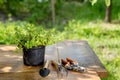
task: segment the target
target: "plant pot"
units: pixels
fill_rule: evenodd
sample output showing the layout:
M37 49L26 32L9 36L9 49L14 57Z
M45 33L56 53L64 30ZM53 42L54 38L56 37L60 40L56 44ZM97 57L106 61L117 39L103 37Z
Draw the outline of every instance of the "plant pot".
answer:
M23 61L24 65L31 66L37 66L45 64L44 63L45 47L46 46L41 46L37 47L34 47L29 49L23 48Z

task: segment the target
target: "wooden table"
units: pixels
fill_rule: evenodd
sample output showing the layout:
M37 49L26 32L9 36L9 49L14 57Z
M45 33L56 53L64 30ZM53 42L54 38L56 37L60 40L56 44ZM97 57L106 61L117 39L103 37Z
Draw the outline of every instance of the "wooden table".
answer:
M46 47L45 55L45 59L48 60L57 60L57 51L59 54L61 59L66 59L66 57L68 57L74 60L79 62L79 65L83 66L87 68L87 72L83 73L69 71L67 79L60 79L63 80L100 80L100 78L104 78L107 77L108 72L107 71L98 58L94 52L90 47L88 43L85 41L81 41L77 40L79 41L68 41L60 42L56 44L52 45ZM51 72L47 77L43 78L38 73L41 67L41 66L34 67L30 66L24 66L22 60L22 54L13 54L13 52L4 54L4 50L3 53L0 53L0 80L58 80L57 76L57 72L51 68Z

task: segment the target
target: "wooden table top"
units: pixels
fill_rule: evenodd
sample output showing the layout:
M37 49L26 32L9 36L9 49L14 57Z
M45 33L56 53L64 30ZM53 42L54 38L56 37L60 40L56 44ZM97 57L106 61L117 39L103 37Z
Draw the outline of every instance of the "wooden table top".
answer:
M57 53L59 53L60 58L65 59L67 57L68 57L78 62L80 66L83 66L87 68L87 72L83 73L69 71L68 74L67 79L60 79L63 80L100 80L100 78L104 78L107 77L108 72L107 71L100 61L97 56L86 41L82 41L78 40L79 41L68 41L60 42L56 44L52 45L46 47L45 55L45 59L48 60L55 60L59 59L56 57L58 57ZM4 50L1 54L0 52L0 80L58 80L57 73L57 72L50 67L51 72L50 73L47 77L43 78L38 73L41 68L41 66L34 67L32 66L24 66L23 63L22 58L22 54L13 54L14 52L4 54Z

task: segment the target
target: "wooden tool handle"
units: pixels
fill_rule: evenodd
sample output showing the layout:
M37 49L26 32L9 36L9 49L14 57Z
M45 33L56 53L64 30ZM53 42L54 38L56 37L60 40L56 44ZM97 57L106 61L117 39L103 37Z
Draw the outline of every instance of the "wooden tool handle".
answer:
M74 64L78 65L78 62L73 60L69 58L66 58L67 61Z
M68 63L68 62L62 59L61 60L62 64L65 65Z
M65 59L69 62L74 62L72 59L68 58Z
M57 62L56 62L52 60L51 63L53 67L57 70L58 70L58 66Z
M50 61L48 59L45 63L44 68L48 68Z

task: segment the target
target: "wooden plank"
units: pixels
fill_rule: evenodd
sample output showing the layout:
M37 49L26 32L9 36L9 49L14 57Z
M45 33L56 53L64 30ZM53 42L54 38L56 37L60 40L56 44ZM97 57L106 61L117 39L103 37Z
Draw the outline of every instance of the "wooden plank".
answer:
M85 49L84 51L86 51L84 54L88 55L90 58L88 61L89 63L87 64L88 68L96 71L98 75L102 78L106 78L108 76L108 72L103 65L93 50L90 46L86 41L81 41L77 40L79 41L66 41L66 43L72 43L72 45L76 44L78 44L74 46L78 46L77 45L82 43L83 46L84 43ZM81 64L80 62L82 59L78 62ZM82 46L82 50L84 47ZM83 63L85 63L84 60ZM79 46L81 46L80 44ZM83 52L83 50L81 51ZM85 59L87 59L86 57ZM79 48L79 50L80 50L80 49ZM92 61L92 60L93 60L94 61ZM90 62L90 61L91 61L91 62Z
M21 62L13 61L14 62L9 62L9 63L8 65L8 61L3 63L0 63L1 64L0 67L0 80L59 80L57 76L57 71L53 70L54 69L50 67L51 72L50 73L48 77L44 78L43 78L39 75L39 71L41 68L41 66L35 66L37 67L29 66L24 66L22 62L22 59ZM67 78L60 79L63 80L74 80L72 79L79 80L100 80L100 79L95 71L88 70L86 73L81 73L69 71L68 74Z
M49 76L45 78L43 78L39 75L39 71L41 67L41 66L34 67L30 66L25 66L22 64L22 60L21 62L12 62L14 63L10 62L8 63L10 64L5 64L8 62L3 62L5 63L1 65L3 66L0 65L1 66L0 71L0 80L59 80L57 76L57 71L53 70L54 69L50 67L50 69L51 71ZM81 73L69 71L68 74L67 78L60 79L63 80L74 80L72 79L79 80L100 80L100 79L95 71L88 70L86 73Z
M0 74L0 80L100 80L100 78L99 77L95 77L95 74L94 73L90 73L90 74L94 74L94 76L91 76L87 74L85 75L75 74L75 76L72 75L74 74L71 74L67 77L69 78L63 79L59 79L55 76L58 76L54 73L53 73L50 75L44 78L41 77L38 73L39 72L32 72L30 73L12 73Z
M60 55L60 59L61 58L65 59L67 57L71 58L79 62L79 65L84 66L88 69L86 73L81 73L69 71L69 74L67 79L60 79L63 80L74 80L72 79L79 80L100 80L99 75L102 79L102 77L107 77L107 71L102 64L95 54L89 46L87 42L85 41L64 41L66 42L62 42L52 45L46 47L45 55L45 59L49 60L53 60L57 61L58 59L57 52L57 48ZM50 75L48 77L44 78L41 77L38 73L41 67L41 66L34 67L30 66L24 66L22 60L22 55L11 54L7 53L7 54L3 55L5 54L0 55L0 80L58 80L56 71L54 70L50 67L51 71ZM97 70L97 74L96 72Z
M90 48L89 44L85 41L81 41L77 40L79 41L69 41L61 42L52 46L48 46L46 50L46 58L48 59L52 59L57 60L57 49L58 47L58 51L59 53L61 58L65 59L67 57L71 58L79 62L79 65L84 66L92 70L96 71L101 78L107 77L108 73L104 66L102 64L97 56L94 51Z
M68 72L68 76L67 77L59 78L57 76L57 71L53 70L53 68L49 69L51 70L50 74L46 77L44 78L39 75L39 69L38 71L30 72L19 72L5 73L0 73L0 80L100 80L100 79L95 71L92 71L88 70L88 72L84 73L73 72L71 71Z
M16 61L10 62L6 61L8 62L1 62L0 65L0 71L1 75L3 73L11 73L24 72L34 72L39 71L42 66L27 66L23 65L23 61L22 60L18 62Z

